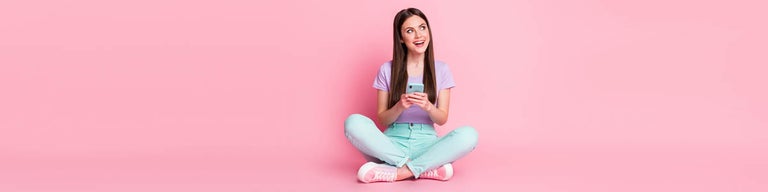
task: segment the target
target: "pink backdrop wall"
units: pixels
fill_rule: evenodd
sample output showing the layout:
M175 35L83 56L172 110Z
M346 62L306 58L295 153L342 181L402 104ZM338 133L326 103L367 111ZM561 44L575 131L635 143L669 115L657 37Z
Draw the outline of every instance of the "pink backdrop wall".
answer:
M276 175L279 171L272 166L287 166L284 162L299 159L352 159L333 164L353 171L362 161L342 135L342 121L352 112L374 117L375 91L370 85L379 65L391 58L391 22L396 11L410 6L421 8L431 20L437 58L450 64L458 85L453 91L450 120L441 133L461 125L474 125L480 133L479 148L464 161L467 165L521 148L610 147L683 148L693 146L745 149L748 155L765 159L768 146L768 64L768 27L765 23L767 5L760 1L651 1L635 2L589 1L425 1L421 2L401 1L171 1L10 1L0 1L0 177L11 178L3 173L27 173L71 166L98 169L121 166L173 166L172 159L164 163L110 163L102 160L129 159L137 157L176 159L214 158L224 162L243 162Z

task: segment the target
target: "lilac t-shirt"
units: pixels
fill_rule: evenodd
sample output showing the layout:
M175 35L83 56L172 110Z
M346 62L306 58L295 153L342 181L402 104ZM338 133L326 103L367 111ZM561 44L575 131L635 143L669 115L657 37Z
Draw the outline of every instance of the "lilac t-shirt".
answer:
M395 121L395 123L405 123L434 124L426 112L416 105L412 105L411 107L402 112L400 116ZM455 87L455 84L450 70L446 64L439 61L435 61L436 86L438 91ZM389 86L391 79L391 61L382 64L376 77L373 83L373 87L380 90L389 92ZM423 83L423 76L408 77L408 83Z

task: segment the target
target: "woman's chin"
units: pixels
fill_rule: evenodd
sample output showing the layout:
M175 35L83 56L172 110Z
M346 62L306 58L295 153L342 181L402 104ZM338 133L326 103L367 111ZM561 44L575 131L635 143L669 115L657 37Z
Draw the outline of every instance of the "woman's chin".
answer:
M418 48L414 49L410 49L414 51L410 51L409 53L413 55L421 55L425 53L426 52L426 48Z

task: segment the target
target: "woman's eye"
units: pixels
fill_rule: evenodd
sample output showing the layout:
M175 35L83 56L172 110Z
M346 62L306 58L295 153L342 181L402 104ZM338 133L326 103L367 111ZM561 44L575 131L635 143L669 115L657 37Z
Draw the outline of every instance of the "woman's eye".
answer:
M424 26L420 26L420 30L422 30L422 31L426 29L426 27Z
M407 31L406 29L406 33L411 33L414 31L412 29L408 29Z

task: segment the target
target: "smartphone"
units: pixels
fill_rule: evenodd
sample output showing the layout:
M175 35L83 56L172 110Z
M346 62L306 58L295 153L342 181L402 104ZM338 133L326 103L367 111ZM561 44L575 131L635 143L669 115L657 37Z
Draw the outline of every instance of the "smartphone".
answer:
M409 83L406 88L406 93L411 94L409 93L418 92L424 92L424 85L420 83Z

